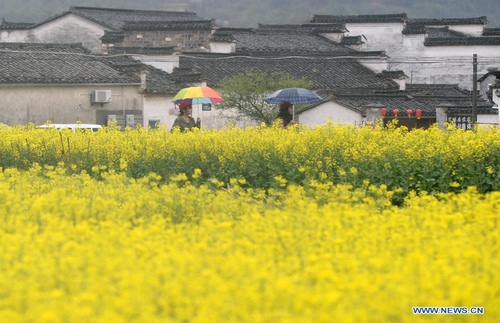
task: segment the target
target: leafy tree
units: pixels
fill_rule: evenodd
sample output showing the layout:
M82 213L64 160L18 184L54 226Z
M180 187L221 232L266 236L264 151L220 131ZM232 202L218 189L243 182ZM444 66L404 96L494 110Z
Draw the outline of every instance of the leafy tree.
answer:
M264 102L265 97L273 92L283 88L297 87L304 88L311 88L313 83L305 78L298 79L291 75L285 72L266 72L259 70L251 69L232 77L228 77L224 79L220 86L221 93L224 98L224 102L217 105L217 109L236 111L236 120L248 119L269 125L273 123L278 112L276 105L269 105Z

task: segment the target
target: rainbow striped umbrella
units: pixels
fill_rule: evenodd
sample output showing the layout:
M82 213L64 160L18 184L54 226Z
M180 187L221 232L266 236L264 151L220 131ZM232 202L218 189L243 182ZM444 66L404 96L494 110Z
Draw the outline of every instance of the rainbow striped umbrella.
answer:
M174 97L172 100L175 104L180 104L185 102L193 104L197 104L216 103L224 101L220 95L213 89L206 86L200 87L190 87L181 89Z

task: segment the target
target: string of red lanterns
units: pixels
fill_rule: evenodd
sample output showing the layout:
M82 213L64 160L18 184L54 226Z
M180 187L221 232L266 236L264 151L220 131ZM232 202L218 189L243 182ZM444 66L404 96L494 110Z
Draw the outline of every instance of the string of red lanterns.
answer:
M417 119L420 119L422 115L422 110L420 109L416 109L415 112ZM385 108L381 108L380 111L381 116L384 117L387 115L387 109ZM413 114L413 110L411 109L407 109L406 112L407 116L410 118ZM400 111L399 109L395 109L392 111L395 117L396 117L399 115Z

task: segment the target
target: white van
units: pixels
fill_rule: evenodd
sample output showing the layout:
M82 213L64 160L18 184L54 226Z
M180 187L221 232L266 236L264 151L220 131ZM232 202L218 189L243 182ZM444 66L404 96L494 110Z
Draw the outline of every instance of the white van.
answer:
M39 126L39 128L57 128L58 130L65 129L70 129L74 131L77 129L93 131L91 132L97 132L100 128L101 130L102 126L97 124L89 124L77 123L75 124L47 124Z

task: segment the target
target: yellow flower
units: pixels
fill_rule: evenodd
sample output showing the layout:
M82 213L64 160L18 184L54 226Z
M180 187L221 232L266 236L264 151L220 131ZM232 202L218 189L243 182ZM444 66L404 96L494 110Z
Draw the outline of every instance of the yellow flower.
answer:
M195 168L193 173L192 178L197 179L195 178L200 178L202 173L201 169L197 168Z
M178 182L187 181L188 179L187 175L184 173L179 173L178 175L171 177L171 180L174 181Z

